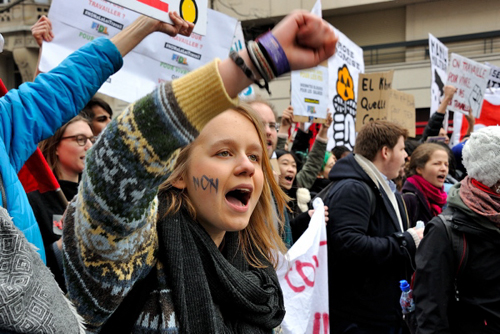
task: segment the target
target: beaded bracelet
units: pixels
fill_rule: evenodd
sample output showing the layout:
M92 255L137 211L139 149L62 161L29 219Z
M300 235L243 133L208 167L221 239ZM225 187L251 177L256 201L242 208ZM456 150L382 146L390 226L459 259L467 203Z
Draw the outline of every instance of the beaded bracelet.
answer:
M253 81L260 89L265 88L269 94L270 96L271 94L269 88L268 82L264 79L264 84L261 84L251 69L246 65L245 61L241 58L237 52L233 50L233 51L230 52L230 57L237 66L242 70L246 77Z

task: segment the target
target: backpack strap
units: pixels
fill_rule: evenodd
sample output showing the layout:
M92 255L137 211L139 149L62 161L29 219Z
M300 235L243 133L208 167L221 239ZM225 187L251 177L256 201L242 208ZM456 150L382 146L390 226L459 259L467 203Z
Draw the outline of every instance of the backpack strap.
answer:
M323 202L326 205L328 199L332 196L334 192L333 189L334 189L336 185L340 185L341 183L346 181L350 179L342 179L344 180L333 181L329 183L326 187L317 194L311 202L312 203L315 198L321 198ZM376 201L375 196L372 189L370 187L366 182L361 181L361 183L364 187L367 192L368 192L370 204L370 216L373 216L376 210Z
M453 214L439 214L438 216L443 223L446 229L447 235L452 245L453 250L455 255L455 259L456 269L454 280L455 290L455 297L456 301L459 301L458 279L462 274L466 265L468 257L468 246L466 237L464 233L460 233L457 229L458 227L453 222Z
M2 199L2 205L7 211L7 201L5 189L3 181L3 178L1 174L0 175L0 191Z

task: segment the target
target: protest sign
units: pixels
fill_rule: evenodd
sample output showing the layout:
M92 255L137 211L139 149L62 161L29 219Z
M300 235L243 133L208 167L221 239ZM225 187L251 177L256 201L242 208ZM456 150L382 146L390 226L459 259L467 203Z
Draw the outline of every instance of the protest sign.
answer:
M430 113L431 115L436 112L440 104L440 102L444 94L444 86L447 80L448 56L448 48L435 37L431 34L429 34L429 56L431 63L431 102Z
M488 82L490 71L489 67L454 53L452 53L447 80L447 85L452 85L456 87L457 91L454 95L451 103L448 108L453 111L467 114L471 111L475 118L480 118L481 107L484 95Z
M370 121L379 120L385 120L393 122L407 129L409 132L410 137L415 137L415 103L412 95L392 89L392 83L394 71L380 73L360 74L360 80L358 90L359 103L357 108L356 131L360 131L361 128Z
M487 126L493 126L500 125L500 88L492 88L486 90L483 103L481 109L480 118L475 118L474 131ZM455 113L453 126L454 130L450 142L450 146L452 147L459 143L467 132L468 128L468 123L465 119L464 115L460 113Z
M307 122L324 123L327 117L328 99L328 63L325 62L314 68L291 72L291 104L294 109L294 115L293 120L296 122ZM321 1L317 0L311 12L313 14L322 17L321 5Z
M288 251L285 256L280 254L277 273L283 293L286 312L281 328L284 334L307 333L314 334L329 333L328 274L328 258L325 221L324 216L324 203L318 198L312 202L315 210L308 228L292 247Z
M215 58L227 58L232 44L237 21L229 16L209 9L207 13L207 35L203 36L194 33L190 37L180 36L173 37L160 33L153 33L145 39L131 52L124 59L124 64L121 70L112 76L104 83L99 92L128 102L132 102L151 92L159 83L177 78L209 62ZM111 38L135 20L140 15L132 11L103 0L94 0L90 2L76 2L60 0L53 0L49 13L55 37L53 41L43 45L40 67L41 71L47 72L56 66L71 53L93 39L101 36Z
M339 38L337 43L335 55L329 59L329 108L332 113L333 118L333 122L328 131L328 140L327 149L330 150L334 147L344 145L352 150L354 146L356 138L355 121L358 98L357 94L359 74L364 72L364 67L363 50L337 29L334 28L336 34Z
M500 88L500 67L498 67L486 62L485 64L490 67L490 74L489 79L487 85L487 87L492 88Z
M307 122L324 123L327 115L328 97L328 68L326 62L313 68L299 71L293 71L291 74L291 104L294 109L294 115L293 120L297 122Z
M109 0L111 2L136 12L142 14L152 17L164 22L171 23L168 13L171 11L176 11L185 20L195 24L194 32L201 35L206 35L207 4L207 0ZM94 0L90 0L91 3Z

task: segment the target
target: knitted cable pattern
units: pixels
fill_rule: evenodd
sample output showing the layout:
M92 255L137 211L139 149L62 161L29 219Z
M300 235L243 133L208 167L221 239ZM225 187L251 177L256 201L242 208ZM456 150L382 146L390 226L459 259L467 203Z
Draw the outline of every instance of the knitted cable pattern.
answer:
M173 82L161 85L150 94L130 106L115 120L111 123L87 155L86 162L78 195L70 205L66 214L63 241L65 275L70 299L84 318L90 331L97 331L115 311L137 281L145 277L157 263L158 237L156 232L157 204L157 189L167 178L174 164L179 149L195 139L199 132L210 119L235 104L226 93L217 70L217 60ZM161 306L162 310L153 310L139 318L144 331L176 332L174 308ZM168 293L166 285L159 284L159 290ZM169 297L164 297L162 303L172 301Z

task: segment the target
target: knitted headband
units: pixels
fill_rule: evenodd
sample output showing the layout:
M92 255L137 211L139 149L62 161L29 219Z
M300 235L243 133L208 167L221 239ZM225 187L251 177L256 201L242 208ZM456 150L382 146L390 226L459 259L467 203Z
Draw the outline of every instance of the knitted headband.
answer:
M465 167L469 176L489 187L491 187L500 180L500 126L489 126L473 132L470 138L464 146L462 152L463 164Z

